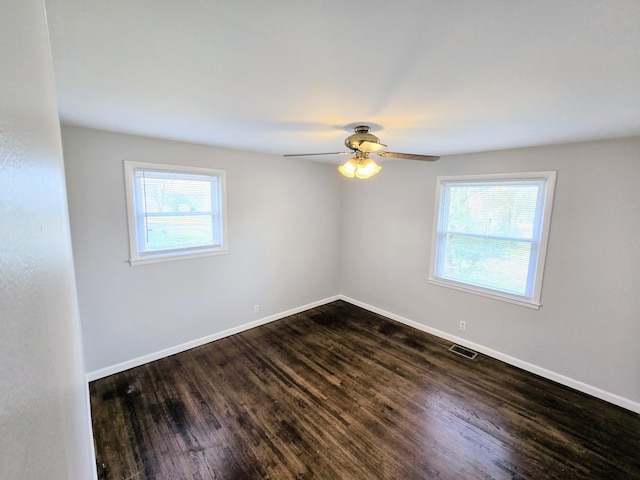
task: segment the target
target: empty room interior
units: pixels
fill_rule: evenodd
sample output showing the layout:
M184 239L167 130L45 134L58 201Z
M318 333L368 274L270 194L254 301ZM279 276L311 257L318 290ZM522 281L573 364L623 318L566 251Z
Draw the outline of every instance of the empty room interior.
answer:
M0 479L451 479L640 479L640 87L640 2L633 0L515 2L503 0L271 2L8 0L0 8L0 106L0 316L1 320Z

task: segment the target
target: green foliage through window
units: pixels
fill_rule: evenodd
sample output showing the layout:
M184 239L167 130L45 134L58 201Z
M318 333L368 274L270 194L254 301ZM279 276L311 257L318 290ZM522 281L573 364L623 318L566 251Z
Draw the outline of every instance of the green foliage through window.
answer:
M513 178L503 175L489 175L459 178L453 177L439 177L439 201L432 279L439 280L528 301L539 295L539 283L536 276L541 274L540 261L540 250L544 232L545 214L550 214L547 205L550 178L555 180L555 172L541 172L542 174L514 174Z

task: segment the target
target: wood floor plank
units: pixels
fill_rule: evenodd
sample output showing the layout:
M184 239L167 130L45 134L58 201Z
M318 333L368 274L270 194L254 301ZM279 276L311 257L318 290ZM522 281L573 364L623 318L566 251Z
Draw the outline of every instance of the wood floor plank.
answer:
M451 343L345 303L338 301L91 383L90 390L98 473L101 480L143 479L368 479L640 479L640 416L485 356L470 360L448 351Z

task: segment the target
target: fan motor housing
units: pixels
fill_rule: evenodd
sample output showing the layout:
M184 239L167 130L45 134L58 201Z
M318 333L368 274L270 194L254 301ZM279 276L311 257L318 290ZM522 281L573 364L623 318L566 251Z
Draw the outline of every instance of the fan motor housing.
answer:
M379 138L374 135L369 133L370 127L362 125L363 126L356 126L354 129L355 133L351 135L345 139L345 146L352 150L358 150L361 143L365 141L375 143L379 143Z

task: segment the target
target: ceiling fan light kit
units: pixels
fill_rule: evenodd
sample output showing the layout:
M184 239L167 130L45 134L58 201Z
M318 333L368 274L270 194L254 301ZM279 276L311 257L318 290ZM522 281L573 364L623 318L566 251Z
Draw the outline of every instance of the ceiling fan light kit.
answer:
M367 179L376 174L380 171L382 167L376 164L372 159L365 156L359 157L355 156L348 160L345 164L338 167L339 172L346 177L351 178Z
M344 164L338 167L339 172L346 177L364 179L369 178L377 173L381 170L381 166L377 165L368 155L372 153L385 158L394 158L425 161L435 161L441 157L424 155L383 151L388 146L381 143L377 137L369 132L371 127L364 125L359 125L354 128L355 133L345 139L345 145L353 152L338 152L307 154L286 154L285 157L294 156L332 155L353 153L355 155Z

